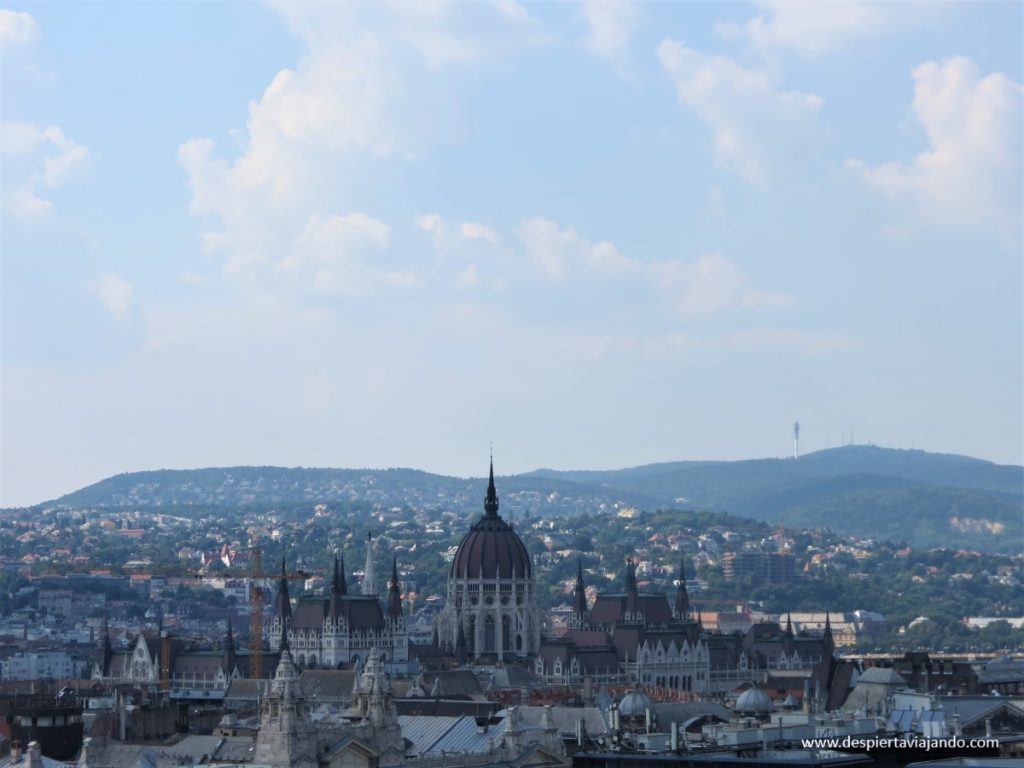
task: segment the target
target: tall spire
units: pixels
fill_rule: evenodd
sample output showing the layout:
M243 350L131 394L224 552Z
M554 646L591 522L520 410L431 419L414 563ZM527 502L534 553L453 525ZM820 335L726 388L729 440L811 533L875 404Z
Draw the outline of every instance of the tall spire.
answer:
M335 555L331 590L328 608L328 613L331 619L337 619L342 613L341 598L347 591L344 578L343 569L343 562L341 562L338 555Z
M485 517L494 518L498 516L499 503L494 481L493 452L492 453L490 463L489 481L484 505L485 511Z
M686 582L685 567L685 557L680 561L679 581L676 594L674 610L676 620L688 619L690 611L690 605Z
M389 587L387 610L387 616L392 619L400 619L403 613L399 585L397 566L397 558L393 555L393 564L391 580Z
M785 631L786 636L791 637L794 635L791 616L791 612L787 612L787 621Z
M585 587L583 580L582 563L581 559L578 559L578 567L576 580L574 588L574 596L572 618L573 627L579 628L583 627L587 621L587 605Z
M287 651L289 651L289 647L287 635L287 630L286 623L282 621L281 626L281 633L279 645L279 650L282 655Z
M830 613L826 611L826 619L823 634L823 639L830 649L834 647L834 643L830 620Z
M637 584L634 558L631 555L627 560L626 585L626 607L624 619L627 622L641 622L643 617L641 609Z
M281 565L281 572L275 606L275 617L280 619L283 627L286 622L291 619L291 610L285 556L282 554Z
M224 652L222 660L222 667L225 673L230 677L236 665L236 655L232 627L232 622L229 614L227 622L227 629L224 646Z
M377 595L377 590L375 580L372 551L372 533L368 531L367 535L366 552L366 561L364 571L364 577L362 585L362 595Z
M112 647L110 639L109 630L108 617L104 613L102 625L102 636L100 640L102 672L102 676L107 676L109 671L110 664L112 656Z

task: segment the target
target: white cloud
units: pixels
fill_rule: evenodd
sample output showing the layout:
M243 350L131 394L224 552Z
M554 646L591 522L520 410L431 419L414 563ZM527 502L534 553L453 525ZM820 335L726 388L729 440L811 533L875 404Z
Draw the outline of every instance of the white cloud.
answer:
M454 254L464 257L474 257L483 252L492 252L499 242L498 234L490 227L480 222L465 221L456 226L446 221L438 213L422 214L414 219L415 226L430 235L431 243L437 255L444 256Z
M586 42L587 48L592 54L615 61L621 60L625 56L630 42L641 20L641 14L639 4L626 0L583 0L581 8L588 27Z
M55 188L62 185L76 170L81 168L89 158L89 149L66 138L60 128L51 125L44 132L44 138L48 141L57 149L59 153L49 155L43 159L44 169L42 176L43 183L50 188Z
M43 131L37 126L29 122L3 121L0 125L0 154L19 155L32 153L39 147L43 140Z
M26 12L18 12L7 9L0 9L0 48L9 48L33 43L39 37L39 26L31 15Z
M816 144L817 120L824 101L817 95L780 89L775 86L766 70L745 67L729 57L703 54L677 41L665 40L658 46L658 56L663 67L672 79L681 103L692 110L712 131L714 155L728 168L750 182L762 184L781 173L783 169L800 163Z
M683 313L689 315L704 315L731 309L783 308L793 304L795 299L785 294L766 292L751 288L751 279L732 262L720 254L707 254L698 258L695 263L665 262L656 266L661 288L675 296L676 304Z
M523 220L517 232L525 247L527 255L536 268L548 279L558 279L564 276L571 270L584 266L599 273L610 275L621 275L640 268L640 264L622 255L612 243L605 241L594 243L580 236L571 228L562 228L555 222L543 217L535 217Z
M386 31L386 36L402 47L414 50L430 68L492 60L526 44L534 44L546 40L540 22L522 5L512 0L490 3L468 3L451 0L431 0L427 2L409 3L402 0L379 0L373 3L297 3L286 0L271 0L270 4L284 15L293 31L312 48L327 48L351 41L354 37Z
M495 246L498 240L495 232L487 226L477 222L463 222L460 227L460 233L462 237L468 240L481 240Z
M20 221L28 223L36 222L50 214L53 208L52 203L37 196L27 186L22 186L15 189L13 193L4 199L4 207L8 210Z
M609 241L593 243L577 234L572 228L563 228L551 220L541 217L524 220L518 231L528 257L538 271L548 280L559 280L566 277L594 276L619 280L630 279L637 280L654 290L683 315L705 315L734 309L773 309L791 306L796 301L787 294L768 292L753 288L751 278L735 264L720 254L706 254L691 262L676 258L659 261L647 262L625 256Z
M745 39L762 54L769 55L779 50L793 50L803 55L817 56L848 48L861 40L886 35L905 27L928 22L947 10L951 3L901 2L880 2L876 0L832 0L817 2L805 0L754 0L760 12L743 25L729 23L715 25L716 32L730 39Z
M305 227L295 240L292 249L277 266L277 273L298 280L315 293L356 295L369 292L381 283L408 284L414 279L405 274L388 271L366 258L368 253L383 250L388 245L389 229L385 224L369 216L357 213L344 216L333 215L323 219L317 215L311 216Z
M42 198L36 191L40 186L52 189L59 187L71 179L86 166L90 158L90 153L88 148L67 138L58 126L43 127L27 122L3 121L0 125L0 155L31 157L38 154L38 170L19 180L5 181L5 185L13 188L14 192L4 197L4 207L20 220L27 222L36 221L52 211L53 207L51 202Z
M535 217L523 221L518 231L519 236L523 242L528 256L535 266L549 279L560 279L566 272L567 262L579 256L589 248L589 244L581 238L570 228L564 230L551 220L541 217Z
M751 328L735 332L726 341L729 346L740 349L751 349L777 347L786 347L812 354L821 354L861 347L861 341L853 337L840 334L819 333L788 329Z
M474 264L468 264L456 277L455 283L457 287L463 288L476 286L480 283L480 279L477 268Z
M914 69L913 112L927 136L928 147L909 162L891 162L872 167L858 160L848 160L846 167L898 205L911 207L915 214L928 222L984 227L995 225L1015 238L1020 236L1022 171L1022 87L1000 72L983 76L971 60L959 57L941 62L927 62Z
M274 3L306 49L294 67L280 71L257 100L251 101L241 155L231 160L217 158L212 140L197 137L180 145L178 155L192 188L191 212L205 220L204 247L223 260L224 274L241 283L259 283L304 232L311 217L352 210L351 199L361 187L358 173L373 173L358 161L367 158L393 163L412 162L437 141L448 141L463 125L454 105L461 92L431 70L451 65L468 76L476 76L469 64L478 65L534 40L540 27L524 8L514 3L386 2L376 3ZM470 234L486 240L488 231L470 227Z
M101 273L98 277L98 283L95 289L98 296L117 321L123 321L128 318L133 298L134 292L132 285L119 275L112 273Z

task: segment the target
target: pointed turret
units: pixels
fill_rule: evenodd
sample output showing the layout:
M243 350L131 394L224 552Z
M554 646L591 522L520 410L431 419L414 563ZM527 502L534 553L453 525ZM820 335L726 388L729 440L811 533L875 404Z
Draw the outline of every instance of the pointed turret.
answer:
M686 582L685 565L685 557L680 561L679 581L676 593L674 609L674 617L678 620L689 619L690 605Z
M330 597L328 605L328 615L332 620L336 620L343 614L342 603L342 598L345 593L345 586L344 577L338 556L336 555L334 559L334 564Z
M224 646L224 653L222 659L222 667L226 675L230 676L236 666L236 655L231 618L229 615L227 623L227 628Z
M387 614L388 618L394 621L401 620L403 615L402 604L398 577L397 562L397 558L393 555L393 564L391 580L389 586L387 609Z
M494 480L493 454L490 461L489 481L484 504L486 518L494 518L498 517L499 502Z
M826 611L826 619L823 634L823 640L827 648L830 654L834 648L834 642L830 620L830 613Z
M290 651L287 634L287 626L282 622L281 629L281 633L278 647L283 661L284 654L289 651L289 658L290 656Z
M291 618L291 608L285 557L286 556L282 555L281 564L281 571L275 605L275 617L281 620L282 628Z
M367 532L366 555L366 559L364 571L364 576L362 584L362 595L377 595L372 552L372 532Z
M582 561L578 559L578 568L576 580L574 588L573 619L577 626L583 626L586 622L588 609L585 590L585 586L583 580Z
M103 619L100 642L100 648L101 656L100 660L101 666L101 672L104 677L108 676L112 654L112 647L110 639L107 615L104 615Z
M641 609L636 577L635 562L632 556L627 559L626 584L626 607L624 619L627 623L632 623L641 622L643 618Z
M788 637L793 637L794 635L791 616L791 612L787 612L787 620L785 630L785 635Z

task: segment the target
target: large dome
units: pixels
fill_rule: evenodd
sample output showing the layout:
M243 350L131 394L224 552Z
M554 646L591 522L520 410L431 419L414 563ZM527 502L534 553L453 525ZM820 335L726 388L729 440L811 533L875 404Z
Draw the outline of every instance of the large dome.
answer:
M494 484L492 463L485 505L485 515L473 525L458 547L451 568L451 577L460 579L464 578L477 579L511 578L514 573L517 578L532 577L532 568L529 555L522 541L509 524L498 515L498 499Z

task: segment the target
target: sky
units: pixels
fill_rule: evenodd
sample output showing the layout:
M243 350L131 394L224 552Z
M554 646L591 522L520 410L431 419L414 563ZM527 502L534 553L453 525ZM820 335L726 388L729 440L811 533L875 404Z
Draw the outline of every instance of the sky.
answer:
M1007 464L1024 461L1024 302L1022 298L1022 3L928 2L577 3L451 2L284 3L6 2L0 11L0 206L2 210L2 505L34 504L122 471L240 465L411 467L464 476L484 474L491 441L499 475L538 468L609 468L680 459L733 459L791 454L793 421L800 420L803 453L852 442L965 454Z

